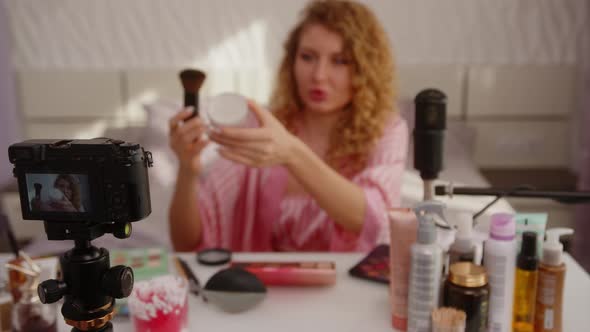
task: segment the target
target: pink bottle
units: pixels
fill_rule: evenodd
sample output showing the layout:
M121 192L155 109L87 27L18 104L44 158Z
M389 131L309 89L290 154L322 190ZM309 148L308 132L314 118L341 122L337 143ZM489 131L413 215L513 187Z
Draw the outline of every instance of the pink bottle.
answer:
M392 324L394 329L400 331L407 331L408 304L409 281L411 257L411 245L416 242L418 223L416 216L413 210L408 208L395 208L388 211L390 229L390 297L392 312Z

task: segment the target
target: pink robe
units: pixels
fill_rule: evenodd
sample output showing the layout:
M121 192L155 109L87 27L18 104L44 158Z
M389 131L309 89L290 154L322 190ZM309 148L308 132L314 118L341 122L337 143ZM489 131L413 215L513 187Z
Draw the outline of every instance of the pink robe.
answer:
M285 196L287 180L287 170L283 167L252 168L222 159L216 162L201 184L199 196L200 217L202 222L202 236L201 243L197 249L219 247L238 251L369 251L378 241L388 235L388 226L386 212L388 208L400 205L400 195L402 177L405 167L408 143L408 129L404 120L393 116L384 129L384 133L369 158L366 168L350 179L362 188L367 205L362 230L358 234L345 230L338 224L310 197Z

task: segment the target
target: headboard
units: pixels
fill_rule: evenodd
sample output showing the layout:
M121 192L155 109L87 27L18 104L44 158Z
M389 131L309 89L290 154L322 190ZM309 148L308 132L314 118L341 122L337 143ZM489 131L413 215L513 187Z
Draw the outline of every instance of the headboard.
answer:
M417 92L430 86L440 89L448 95L448 114L450 119L463 121L478 132L474 143L474 159L480 167L559 167L569 165L570 116L575 106L576 68L572 66L509 66L405 65L398 68L399 100L409 104ZM178 78L178 68L168 69L140 69L93 71L67 70L39 71L30 70L17 72L19 103L27 137L63 138L68 137L84 138L100 136L107 128L118 128L144 125L147 119L143 106L159 99L181 102L182 92ZM245 69L238 72L213 68L204 68L208 75L201 94L209 96L228 91L241 93L262 103L267 102L273 83L273 70Z

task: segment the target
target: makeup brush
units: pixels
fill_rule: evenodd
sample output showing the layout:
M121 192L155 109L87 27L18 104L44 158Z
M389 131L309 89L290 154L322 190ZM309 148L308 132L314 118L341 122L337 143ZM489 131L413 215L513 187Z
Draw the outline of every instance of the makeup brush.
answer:
M183 86L184 90L184 107L193 106L193 113L187 120L199 115L199 91L206 77L205 73L201 71L193 69L185 69L180 72L179 76Z
M34 183L35 192L36 194L36 198L40 199L41 195L42 184L38 183Z

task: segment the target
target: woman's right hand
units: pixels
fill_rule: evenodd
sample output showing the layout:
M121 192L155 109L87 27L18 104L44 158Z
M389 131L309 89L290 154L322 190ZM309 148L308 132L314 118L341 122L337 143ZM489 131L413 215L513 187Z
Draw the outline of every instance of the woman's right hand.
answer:
M179 160L180 166L180 171L192 175L198 175L201 171L200 154L205 147L210 141L203 136L206 130L206 126L199 117L195 117L185 122L192 114L192 107L188 107L179 112L169 120L169 144Z

